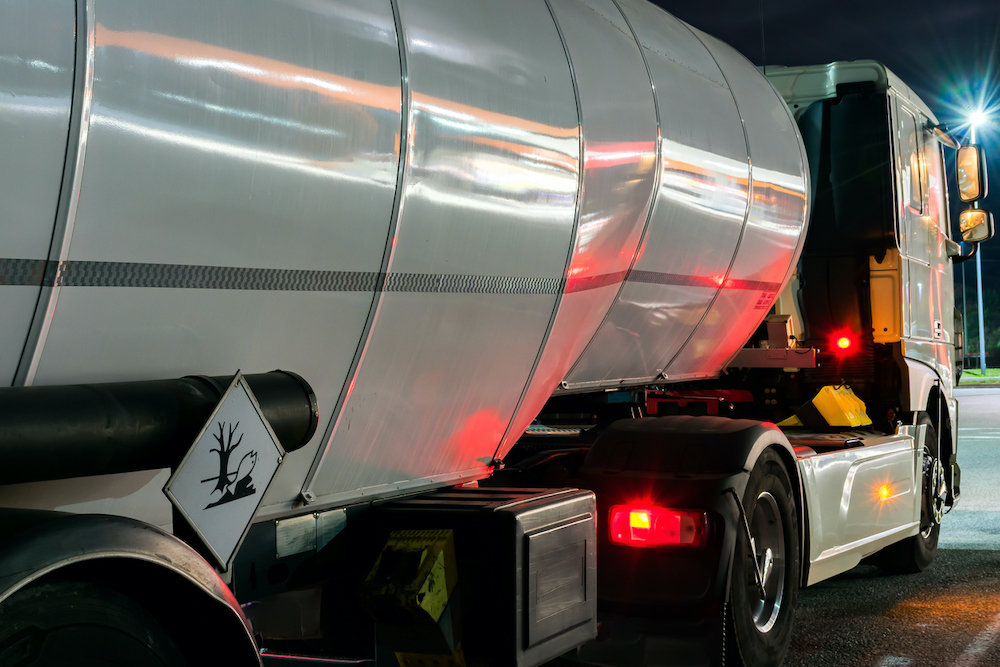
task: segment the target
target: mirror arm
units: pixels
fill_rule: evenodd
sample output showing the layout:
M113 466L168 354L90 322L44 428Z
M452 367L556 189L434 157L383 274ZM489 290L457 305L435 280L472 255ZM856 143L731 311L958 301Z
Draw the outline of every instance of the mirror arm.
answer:
M973 258L978 252L980 243L971 243L971 249L968 254L954 256L950 258L954 264L960 264ZM965 245L964 243L961 245Z
M959 142L952 136L946 124L931 125L928 121L927 128L931 130L942 144L956 151L960 146Z

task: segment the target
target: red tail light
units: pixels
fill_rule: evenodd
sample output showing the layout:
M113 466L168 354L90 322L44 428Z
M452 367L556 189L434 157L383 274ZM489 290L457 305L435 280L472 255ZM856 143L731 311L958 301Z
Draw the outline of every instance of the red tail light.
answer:
M674 546L695 547L703 546L707 541L708 533L708 514L703 511L679 510L661 507L640 505L620 505L610 508L610 542L629 546L662 547Z
M838 356L845 356L853 354L857 346L857 338L851 331L842 331L835 333L831 336L830 343L833 352Z

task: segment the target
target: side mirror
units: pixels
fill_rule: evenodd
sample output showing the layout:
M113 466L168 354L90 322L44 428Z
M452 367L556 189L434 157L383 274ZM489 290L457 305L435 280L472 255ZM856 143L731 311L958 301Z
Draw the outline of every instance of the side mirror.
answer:
M959 225L963 241L967 243L979 243L988 240L994 236L994 223L992 215L989 211L982 209L970 209L961 212L960 217Z
M980 200L987 195L988 189L985 154L981 145L972 144L960 147L957 154L956 165L958 189L961 201L968 202Z

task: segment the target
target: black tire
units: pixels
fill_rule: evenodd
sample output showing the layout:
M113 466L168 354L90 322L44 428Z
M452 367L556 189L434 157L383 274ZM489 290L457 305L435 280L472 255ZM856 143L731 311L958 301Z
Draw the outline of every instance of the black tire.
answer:
M0 665L7 667L127 667L182 667L188 663L163 626L143 607L118 591L94 583L73 581L55 581L28 587L17 592L0 605Z
M742 499L757 553L752 553L742 525L737 535L730 592L726 613L726 663L753 667L779 667L783 662L790 644L794 613L797 601L799 572L799 539L795 497L788 472L778 453L771 448L762 453L751 474ZM766 554L770 551L772 559L764 574L764 596L760 594L756 581L754 558L763 565L767 563Z
M920 530L918 534L888 547L878 554L875 561L882 568L895 573L918 573L927 569L935 559L939 538L940 522L944 509L944 496L946 492L943 468L939 458L939 447L936 431L929 416L925 413L919 413L916 424L925 424L927 428L924 447Z

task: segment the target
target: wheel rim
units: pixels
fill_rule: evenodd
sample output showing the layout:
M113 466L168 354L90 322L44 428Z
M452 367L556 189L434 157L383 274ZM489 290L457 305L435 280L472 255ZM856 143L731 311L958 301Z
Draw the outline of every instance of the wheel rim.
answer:
M757 630L762 633L770 632L779 615L785 592L785 551L784 528L777 501L769 492L762 492L757 498L750 524L751 533L753 537L753 550L758 569L762 574L764 594L761 595L753 576L750 582L751 592L750 598L751 613Z
M945 511L946 482L944 470L939 458L933 456L925 449L924 453L925 505L926 518L929 519L926 526L922 526L921 534L924 538L928 538L935 526L940 525Z

